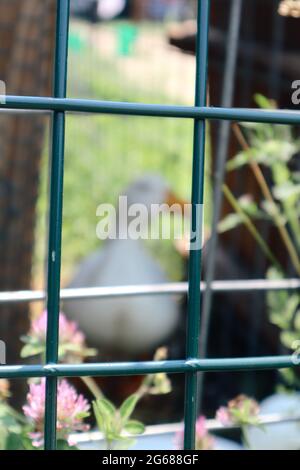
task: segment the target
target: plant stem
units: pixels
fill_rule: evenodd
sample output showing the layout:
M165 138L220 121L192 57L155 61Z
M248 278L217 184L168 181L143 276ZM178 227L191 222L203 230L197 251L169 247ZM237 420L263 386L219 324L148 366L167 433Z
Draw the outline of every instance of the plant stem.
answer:
M248 215L244 212L239 203L227 185L223 183L223 191L226 198L233 208L242 218L245 225L269 260L281 271L283 271L283 269L279 262L259 233L255 226Z
M270 203L274 210L273 215L273 219L283 241L287 249L296 272L300 275L300 260L298 256L297 251L289 234L282 219L279 208L274 199L259 165L254 160L250 159L249 163L252 170L257 181L266 200ZM247 142L238 125L233 123L233 130L236 137L241 146L245 150L250 150L250 147Z
M104 397L103 393L95 381L92 377L81 377L81 379L93 395L96 399L102 398Z
M28 424L28 420L20 413L13 408L8 404L6 403L5 405L7 408L8 413L18 421L24 425L24 424Z
M247 449L247 450L251 450L251 447L249 441L247 432L247 428L246 426L242 426L241 428L242 434L242 438L244 445Z
M145 377L137 391L134 393L139 396L139 400L149 393L149 390L151 386L154 376L153 374L149 374L149 375Z

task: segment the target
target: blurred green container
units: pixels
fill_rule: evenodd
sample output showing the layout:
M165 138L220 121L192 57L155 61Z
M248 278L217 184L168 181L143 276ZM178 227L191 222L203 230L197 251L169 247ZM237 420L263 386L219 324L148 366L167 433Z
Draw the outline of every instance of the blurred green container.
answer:
M84 39L78 34L74 32L70 32L69 37L69 48L74 52L78 53L82 51L82 50L86 48L86 43Z
M132 54L134 46L136 42L138 34L138 28L136 25L129 23L121 23L116 27L117 35L117 54L121 56L128 56Z

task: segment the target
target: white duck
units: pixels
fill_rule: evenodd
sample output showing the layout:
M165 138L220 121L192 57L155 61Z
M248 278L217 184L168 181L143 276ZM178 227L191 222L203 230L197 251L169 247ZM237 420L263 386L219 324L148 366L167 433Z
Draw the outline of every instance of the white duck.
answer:
M64 310L69 317L77 321L91 343L100 349L104 347L135 354L146 352L161 344L174 331L179 319L179 308L177 298L166 295L100 299L76 300L65 302ZM123 239L106 240L103 247L90 255L83 261L69 287L119 286L141 284L157 284L169 281L157 262L153 260L141 240ZM175 202L182 204L180 200L175 199L164 180L159 175L146 175L130 185L123 195L127 195L128 207L134 203L144 204L149 210L151 204L159 204L166 203L171 205Z

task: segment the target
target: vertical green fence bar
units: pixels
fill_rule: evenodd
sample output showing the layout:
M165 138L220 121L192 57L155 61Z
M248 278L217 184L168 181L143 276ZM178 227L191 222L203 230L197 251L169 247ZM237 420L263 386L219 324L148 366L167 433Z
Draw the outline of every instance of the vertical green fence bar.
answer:
M201 266L202 250L201 246L202 230L202 211L198 209L203 206L204 188L204 170L205 148L205 120L196 119L194 125L193 173L192 178L192 230L189 269L188 316L187 331L187 358L198 358L199 350L200 314L200 294ZM208 39L210 8L210 0L198 0L198 15L197 24L198 28L197 37L196 68L196 81L195 106L202 107L206 105L207 71ZM195 448L195 425L197 417L197 371L186 373L185 398L185 407L184 448L188 450ZM196 249L193 249L193 242L197 244ZM196 242L193 238L193 234L196 234Z
M47 312L48 310L46 360L47 364L58 363L59 323L60 283L62 217L63 195L64 152L65 130L65 113L54 111L52 123L52 143L51 166L50 193L49 226L48 259ZM56 43L54 71L54 98L66 98L68 36L69 22L69 0L57 0ZM45 427L44 431L45 439L45 450L56 450L57 383L57 377L48 377L46 382Z

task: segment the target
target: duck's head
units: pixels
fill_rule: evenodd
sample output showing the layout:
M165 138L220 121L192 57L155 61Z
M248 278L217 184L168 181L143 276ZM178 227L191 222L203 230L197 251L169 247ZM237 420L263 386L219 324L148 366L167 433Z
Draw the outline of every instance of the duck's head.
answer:
M135 204L142 204L149 210L151 209L151 205L156 204L166 204L170 206L177 203L180 207L184 206L185 202L174 194L171 190L170 186L162 176L157 174L146 174L132 182L122 194L122 195L127 197L128 206Z

